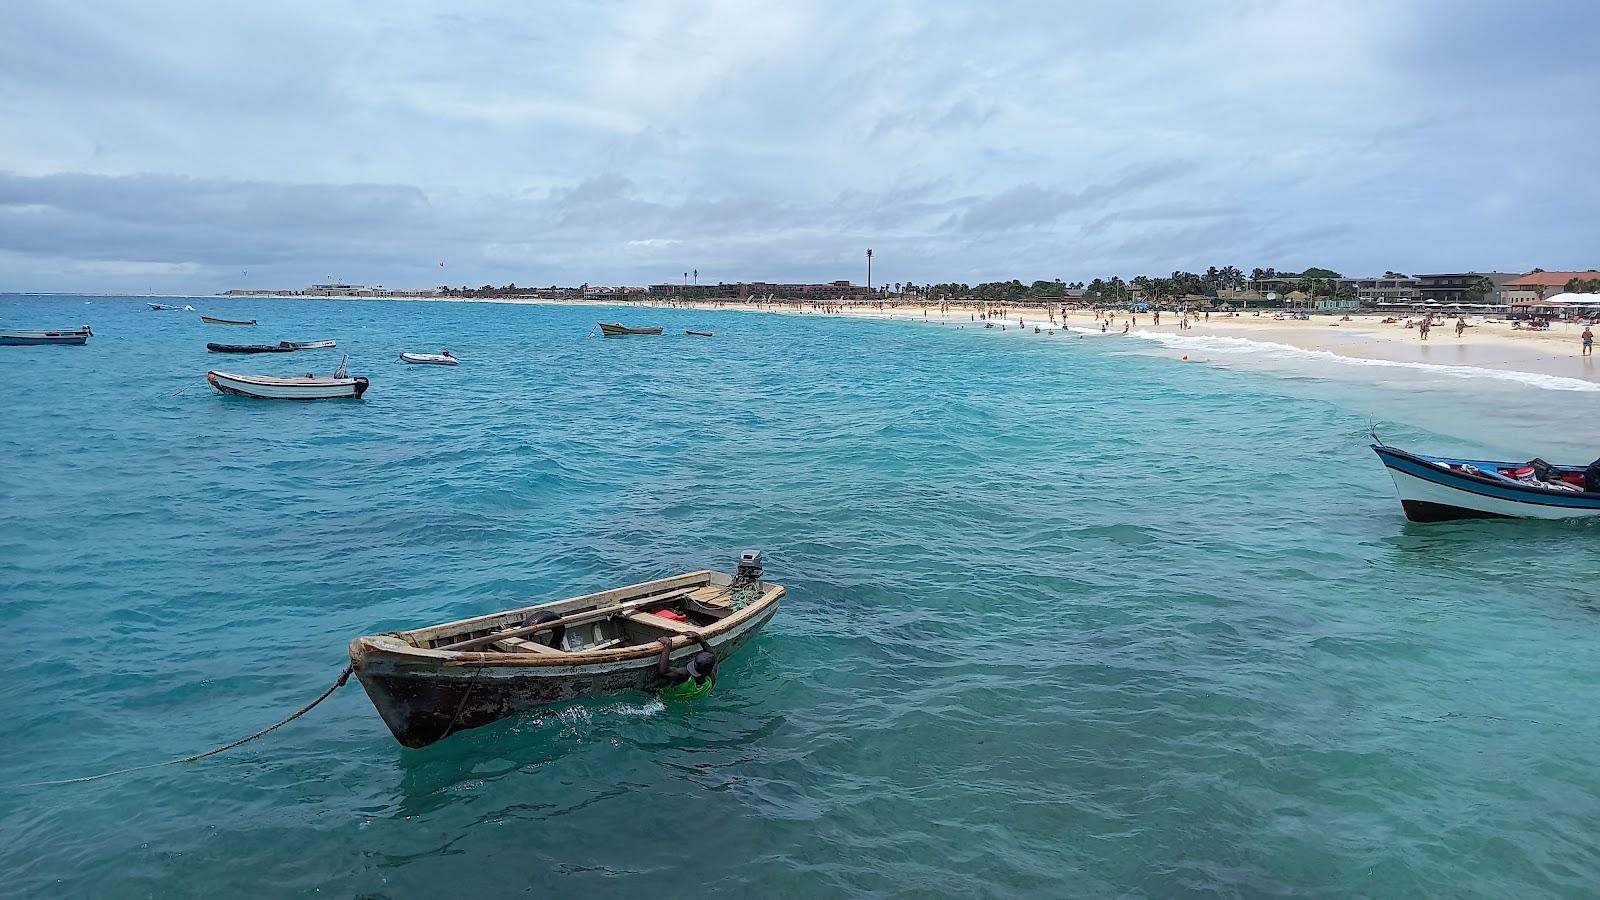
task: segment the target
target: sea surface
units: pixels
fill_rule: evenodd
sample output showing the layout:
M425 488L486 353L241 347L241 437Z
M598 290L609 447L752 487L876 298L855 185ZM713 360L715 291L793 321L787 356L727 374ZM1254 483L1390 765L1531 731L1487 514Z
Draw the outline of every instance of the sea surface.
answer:
M1585 462L1600 453L1600 393L1514 380L1355 366L1250 369L1145 342L800 315L448 303L190 299L199 312L261 320L258 328L203 327L196 313L149 311L141 298L0 296L0 328L94 325L88 347L0 348L0 684L0 875L6 896L138 897L327 896L1586 897L1600 891L1600 523L1407 524L1367 435L1426 452ZM725 667L709 699L679 706L636 694L559 707L407 751L394 742L354 680L302 719L226 755L79 785L24 786L197 753L274 723L333 683L353 636L451 619L732 562L753 546L789 594L777 618ZM332 372L342 354L373 384L364 401L297 404L221 397L203 381L207 368L270 373ZM329 339L340 349L254 357L208 355L203 343ZM598 319L667 326L660 338L599 339ZM402 365L397 353L449 347L463 362L455 369Z

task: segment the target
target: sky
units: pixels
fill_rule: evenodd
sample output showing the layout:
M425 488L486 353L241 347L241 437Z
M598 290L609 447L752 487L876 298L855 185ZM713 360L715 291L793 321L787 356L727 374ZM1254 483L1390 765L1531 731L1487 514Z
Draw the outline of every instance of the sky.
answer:
M0 3L0 291L209 292L235 288L293 288L331 279L392 287L670 283L697 269L700 282L865 280L865 250L873 247L875 283L1124 277L1228 265L1375 273L1600 268L1600 53L1600 5L1584 0L1257 0L1084 2L833 0L582 2L199 2Z

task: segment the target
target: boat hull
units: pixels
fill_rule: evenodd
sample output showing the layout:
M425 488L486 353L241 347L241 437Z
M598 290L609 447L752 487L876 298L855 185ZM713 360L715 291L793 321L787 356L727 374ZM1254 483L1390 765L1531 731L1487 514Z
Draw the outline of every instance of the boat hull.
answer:
M323 349L336 348L336 340L318 340L320 341L298 342L283 342L297 350Z
M243 354L276 353L294 352L297 348L291 345L281 343L277 345L230 345L215 343L207 343L206 347L209 352Z
M1600 516L1600 494L1572 491L1555 491L1457 472L1446 468L1444 464L1470 462L1483 470L1516 465L1505 462L1452 460L1420 456L1375 444L1374 449L1388 470L1408 520L1425 523L1490 518L1517 518L1557 520Z
M428 354L418 354L402 352L398 355L402 361L410 364L427 365L454 366L458 365L458 360L454 357L447 357L442 355Z
M87 332L44 332L40 333L22 333L0 334L0 346L25 346L48 345L80 346L86 344L91 334Z
M658 672L656 655L625 662L537 669L487 666L423 671L398 671L370 654L355 672L368 696L398 742L410 748L423 748L449 735L485 725L547 705L631 691L658 691L668 685ZM778 604L773 602L762 614L727 634L707 639L720 662L734 653L775 614ZM699 649L694 644L674 653L674 659L680 666ZM352 645L352 658L359 651Z
M220 392L226 395L258 399L287 400L360 399L369 386L365 377L337 379L329 378L309 380L282 379L265 376L249 376L213 371L207 373L207 381Z
M659 335L663 333L663 327L629 327L612 323L598 323L603 336L653 335Z
M425 747L453 733L482 726L547 705L629 691L656 691L668 686L658 671L659 643L648 641L618 648L564 653L517 653L428 649L458 633L483 634L521 621L533 610L605 609L608 604L588 605L590 599L609 597L616 605L630 606L628 599L642 589L667 599L681 592L669 588L728 582L726 578L708 573L688 574L596 595L500 613L422 630L358 637L350 643L351 666L373 704L397 741L410 748ZM779 585L763 584L761 598L698 630L720 662L736 652L774 616L786 591ZM670 657L681 667L700 649L698 644L680 637Z
M231 320L215 318L202 315L201 318L202 322L206 324L240 326L254 326L258 323L254 320Z

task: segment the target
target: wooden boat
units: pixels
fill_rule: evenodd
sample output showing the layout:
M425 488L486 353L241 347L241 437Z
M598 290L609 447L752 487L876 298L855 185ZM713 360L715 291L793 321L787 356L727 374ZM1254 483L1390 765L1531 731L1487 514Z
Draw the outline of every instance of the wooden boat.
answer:
M1408 519L1418 522L1435 522L1477 518L1514 518L1559 519L1600 516L1600 460L1588 466L1552 466L1539 459L1528 463L1423 456L1380 444L1371 445L1391 475Z
M336 340L316 340L318 341L296 342L284 342L298 350L323 349L336 348Z
M77 329L65 330L26 331L0 332L0 346L45 345L84 345L93 334L90 326L84 325Z
M367 377L348 377L343 359L332 377L310 375L289 377L262 375L247 375L214 371L207 372L207 382L224 394L259 399L311 400L326 399L360 399L369 386Z
M438 354L423 354L402 352L398 355L402 361L413 364L418 364L452 366L458 365L458 359L451 354L447 349Z
M480 726L547 704L631 690L656 690L667 685L656 670L661 637L673 640L673 659L680 664L700 649L686 634L697 631L723 661L772 618L786 589L762 581L762 560L759 551L745 551L734 576L702 570L565 600L524 607L419 629L358 637L349 646L352 668L381 717L402 746L422 748L456 732ZM667 610L688 622L655 614Z
M262 344L252 345L237 345L214 343L207 343L206 347L209 352L226 353L253 354L262 353L280 353L293 352L298 348L287 342L281 342L275 345Z
M248 326L254 326L258 323L254 320L231 320L201 315L200 317L203 323L217 325Z
M193 311L193 307L189 305L179 306L166 305L149 301L148 305L151 310L156 311Z
M685 332L685 334L691 336L713 337L715 333L707 331L689 330Z
M598 323L603 336L650 335L660 335L663 331L663 327L629 327L614 323Z

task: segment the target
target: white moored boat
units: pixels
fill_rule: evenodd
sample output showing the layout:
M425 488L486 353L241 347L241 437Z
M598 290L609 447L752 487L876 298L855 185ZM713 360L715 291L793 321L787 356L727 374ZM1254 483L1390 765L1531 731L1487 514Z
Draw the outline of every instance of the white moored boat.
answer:
M399 354L401 360L407 363L419 364L453 366L458 365L458 359L452 355L447 348L439 354L423 354L404 352Z
M339 368L332 377L310 375L289 377L265 375L250 375L213 371L207 373L207 382L224 394L259 399L310 400L327 399L360 399L369 386L368 378L348 376L342 360Z
M336 340L315 340L317 341L293 342L284 342L298 350L323 349L336 348Z

